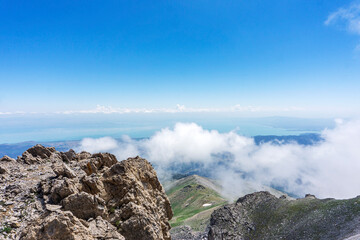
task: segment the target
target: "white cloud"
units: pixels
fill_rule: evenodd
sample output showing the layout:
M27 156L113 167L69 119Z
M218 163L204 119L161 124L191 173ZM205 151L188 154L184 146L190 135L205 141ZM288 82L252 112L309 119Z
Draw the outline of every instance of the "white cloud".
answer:
M138 147L139 147L136 141L127 136L123 136L120 142L118 142L118 148L113 151L112 152L116 155L118 160L122 160L126 159L130 157L134 157L140 155L140 151Z
M336 129L322 131L324 141L316 145L310 146L305 146L297 144L276 145L269 143L263 144L259 146L255 144L253 139L239 135L234 132L223 133L213 130L207 130L194 123L177 123L173 129L165 128L155 134L151 138L140 141L135 141L128 138L120 145L116 146L115 142L109 140L93 141L87 140L82 143L82 149L93 151L103 148L98 145L104 144L104 148L114 153L121 159L137 155L141 152L143 156L158 166L163 170L175 162L180 163L197 162L209 166L218 166L214 168L210 168L214 176L218 176L224 182L228 182L230 176L238 176L239 171L248 173L247 178L257 184L263 184L267 185L274 184L284 187L287 191L301 195L308 193L313 193L321 197L349 198L360 194L360 125L360 121L345 122L338 120ZM215 164L218 160L215 155L229 152L234 157L228 161L226 169Z
M183 111L186 109L185 105L183 105L177 104L176 106L178 111L182 112Z
M163 129L157 133L148 140L143 142L143 145L146 150L146 153L149 158L161 164L166 164L172 161L191 162L193 161L206 163L212 159L212 154L228 151L232 152L234 147L246 149L247 146L253 146L253 139L247 138L239 135L234 132L231 132L222 134L217 131L213 130L212 131L206 130L194 123L177 123L173 129Z
M355 3L350 6L351 7L345 8L341 8L339 9L335 12L329 15L326 21L325 20L325 25L339 25L343 27L348 31L355 34L360 35L360 3L356 4Z
M80 142L80 146L77 150L76 148L77 151L81 151L85 150L91 153L100 152L109 152L118 149L119 146L117 141L114 139L110 137L103 137L101 138L96 139L92 138L85 138Z
M274 107L252 106L243 106L238 104L232 107L214 108L189 108L184 105L177 104L175 108L116 108L108 106L97 105L95 109L81 110L70 110L66 111L56 112L58 114L94 114L98 113L107 114L117 113L117 114L140 113L178 113L182 112L193 113L202 113L207 112L211 113L222 112L295 112L303 111L306 109L299 107Z
M0 115L6 115L21 114L25 114L25 112L21 111L18 111L14 112L0 112Z

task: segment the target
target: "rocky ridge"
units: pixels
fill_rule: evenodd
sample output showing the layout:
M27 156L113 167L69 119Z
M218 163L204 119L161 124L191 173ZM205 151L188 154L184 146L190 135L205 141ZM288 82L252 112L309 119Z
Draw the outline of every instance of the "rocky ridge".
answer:
M114 155L106 153L91 154L87 152L76 153L72 150L65 152L59 152L52 148L47 148L40 145L36 145L26 151L16 160L6 156L0 159L0 239L20 239L24 240L47 239L159 239L170 239L170 226L168 222L172 217L172 212L169 201L163 189L151 164L146 160L139 157L129 159L118 162Z
M214 211L211 217L210 222L208 236L208 240L223 239L235 240L278 239L296 239L300 240L317 239L359 239L360 233L360 196L355 198L346 200L326 199L318 199L313 195L308 194L302 199L293 200L282 197L278 198L268 192L263 191L250 194L238 199L235 203L226 205Z

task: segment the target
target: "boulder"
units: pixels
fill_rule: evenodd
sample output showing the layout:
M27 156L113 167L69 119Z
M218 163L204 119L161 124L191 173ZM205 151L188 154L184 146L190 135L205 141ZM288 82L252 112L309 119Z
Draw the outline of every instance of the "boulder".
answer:
M51 182L52 187L50 191L49 199L51 203L55 203L56 204L60 203L61 200L75 193L79 193L76 184L76 180L66 178L62 179L55 179L55 180Z
M56 151L55 148L49 147L45 147L39 144L32 147L25 151L22 155L18 160L20 162L28 164L36 164L43 163L47 161L49 162L50 161L54 159L54 155L56 155ZM61 158L59 154L58 158Z
M65 211L66 210L71 211L75 216L82 219L87 220L90 218L95 218L99 216L101 216L105 218L107 217L107 213L105 203L105 201L97 196L96 195L92 195L85 192L81 192L81 193L72 194L61 201L61 203Z
M16 160L6 155L4 156L0 159L0 162L15 162Z
M0 166L0 174L7 174L8 172L7 168L3 167L5 166Z
M61 176L69 178L75 178L76 176L74 172L64 163L55 163L57 164L53 164L52 168L57 177Z
M107 238L112 234L108 232L115 229L113 227L111 228L107 223L101 223L100 219L97 221L102 228L94 229L94 224L96 227L96 223L89 223L93 226L90 228L87 227L69 211L61 212L63 211L56 211L58 212L53 212L49 215L41 219L39 219L34 223L30 224L26 230L25 228L20 237L21 240L37 240L41 239L58 240L69 240L67 239L79 240L88 239L86 240L105 239L125 239L118 233L113 233L111 238Z

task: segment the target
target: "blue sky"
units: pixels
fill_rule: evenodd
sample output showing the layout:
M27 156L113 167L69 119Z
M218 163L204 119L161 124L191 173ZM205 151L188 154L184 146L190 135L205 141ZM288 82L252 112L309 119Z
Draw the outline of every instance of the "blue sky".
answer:
M227 111L262 112L267 115L352 117L360 114L360 1L333 0L305 1L301 0L203 1L176 0L172 1L0 1L0 113L28 112L59 113L93 112L104 108L114 112L133 111L184 111Z

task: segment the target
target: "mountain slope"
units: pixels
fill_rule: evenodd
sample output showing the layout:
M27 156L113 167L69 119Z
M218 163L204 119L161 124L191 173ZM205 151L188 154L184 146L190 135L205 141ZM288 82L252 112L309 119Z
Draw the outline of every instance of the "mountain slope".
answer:
M275 195L288 197L281 192L271 188L246 181L234 182L234 189L224 189L217 181L196 175L192 175L170 182L164 183L164 187L170 201L174 215L170 223L172 227L171 232L173 239L202 239L203 236L207 234L206 229L210 222L210 218L213 211L226 204L236 197L243 196L247 193L251 193L265 189L270 191ZM236 189L242 188L241 192L236 192Z
M195 175L193 175L176 181L164 186L171 203L174 215L170 224L174 227L186 224L196 231L204 231L213 209L224 204L228 201L220 195L221 187L211 180L206 178Z

